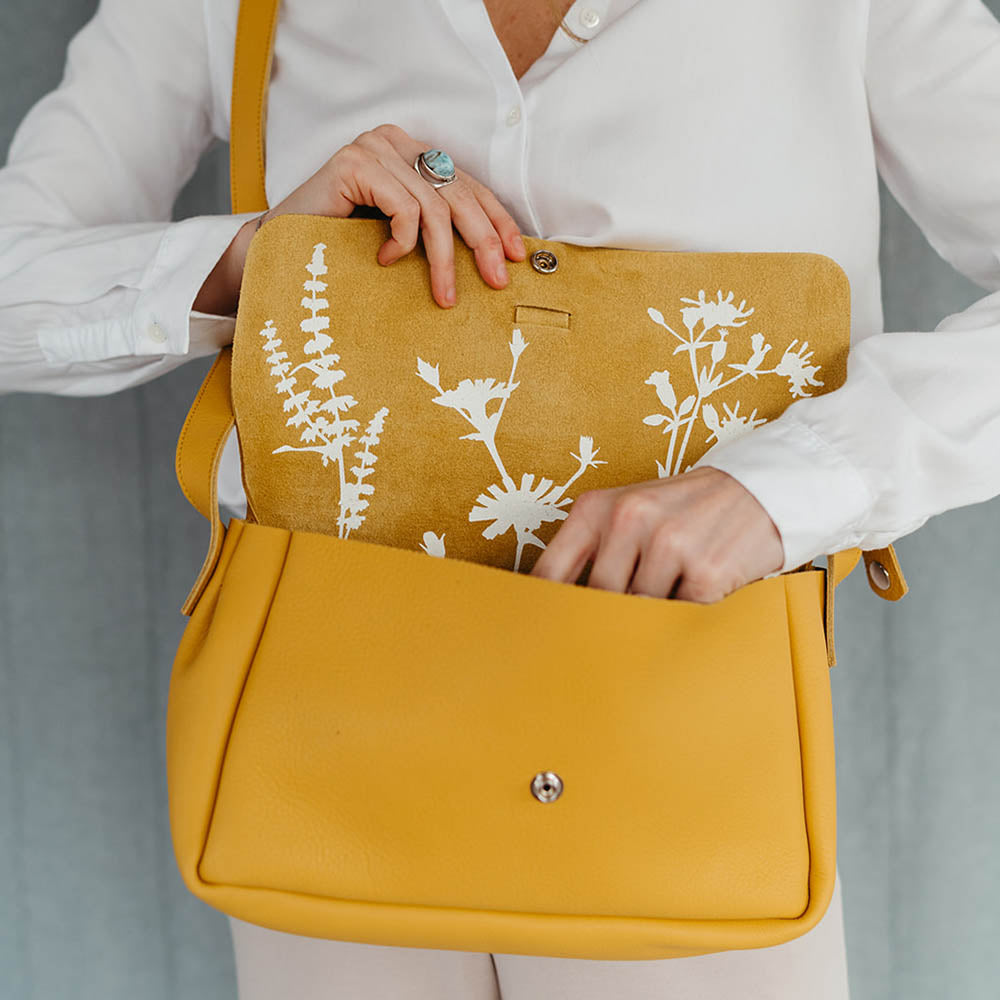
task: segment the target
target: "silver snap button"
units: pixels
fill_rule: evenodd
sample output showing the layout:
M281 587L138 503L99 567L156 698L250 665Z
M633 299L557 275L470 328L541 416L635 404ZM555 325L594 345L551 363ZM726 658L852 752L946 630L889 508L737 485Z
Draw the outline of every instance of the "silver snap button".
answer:
M873 560L868 567L869 576L872 582L878 589L883 590L889 589L891 583L891 579L889 574L885 567L879 562Z
M531 792L537 800L544 803L553 802L561 795L563 788L563 783L560 777L553 772L540 772L534 776L531 785Z
M547 250L539 250L532 253L530 260L532 265L535 270L541 273L552 273L558 268L558 260L555 254Z

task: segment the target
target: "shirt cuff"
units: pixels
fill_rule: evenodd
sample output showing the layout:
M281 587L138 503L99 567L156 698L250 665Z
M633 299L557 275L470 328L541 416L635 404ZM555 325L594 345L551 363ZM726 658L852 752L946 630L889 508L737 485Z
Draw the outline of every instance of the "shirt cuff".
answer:
M172 224L164 234L154 261L142 283L143 288L132 315L132 353L138 355L161 354L208 354L232 340L236 315L218 316L193 310L193 304L204 282L242 226L258 216L259 211L233 215L207 215L190 217Z
M776 525L782 541L785 556L782 567L767 576L775 576L809 562L816 557L858 545L863 535L857 527L873 506L874 498L864 479L852 464L807 425L787 411L773 421L759 426L739 437L716 445L699 458L690 468L709 466L728 473L756 497Z
M251 212L234 215L197 216L171 223L165 230L152 261L135 287L119 286L116 293L134 295L132 308L104 319L76 327L45 327L35 335L41 353L48 365L66 365L128 357L206 355L231 341L236 317L217 316L192 310L192 306L205 280L243 224L260 214Z

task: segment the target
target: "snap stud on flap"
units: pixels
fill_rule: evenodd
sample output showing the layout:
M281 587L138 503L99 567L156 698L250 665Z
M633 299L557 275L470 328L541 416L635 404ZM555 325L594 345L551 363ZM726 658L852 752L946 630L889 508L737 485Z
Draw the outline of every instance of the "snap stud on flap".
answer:
M531 785L532 794L541 802L546 803L555 801L561 795L563 788L563 783L560 777L553 772L539 772L533 779Z
M558 268L558 260L555 254L547 250L539 250L532 253L530 258L533 268L540 273L552 273Z

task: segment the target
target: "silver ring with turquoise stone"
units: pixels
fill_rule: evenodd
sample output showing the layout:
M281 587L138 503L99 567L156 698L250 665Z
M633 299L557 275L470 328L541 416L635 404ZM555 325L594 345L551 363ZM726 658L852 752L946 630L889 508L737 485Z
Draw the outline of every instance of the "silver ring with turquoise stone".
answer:
M418 174L435 188L443 187L455 181L457 176L453 160L447 153L439 149L430 149L418 155L414 162L414 167Z

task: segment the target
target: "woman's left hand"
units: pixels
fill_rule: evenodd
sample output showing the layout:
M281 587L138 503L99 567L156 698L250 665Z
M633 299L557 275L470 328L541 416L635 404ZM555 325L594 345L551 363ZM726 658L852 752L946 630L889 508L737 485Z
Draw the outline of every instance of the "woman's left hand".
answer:
M587 585L614 591L708 603L719 600L741 586L778 570L784 562L784 547L776 526L754 495L725 472L706 465L671 477L614 488L585 491L574 500L568 515L531 570L531 575L574 584L589 559L593 561Z

